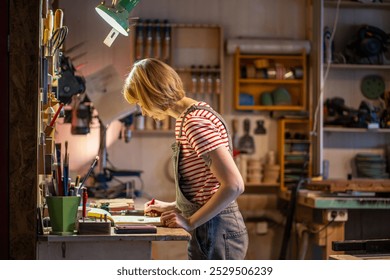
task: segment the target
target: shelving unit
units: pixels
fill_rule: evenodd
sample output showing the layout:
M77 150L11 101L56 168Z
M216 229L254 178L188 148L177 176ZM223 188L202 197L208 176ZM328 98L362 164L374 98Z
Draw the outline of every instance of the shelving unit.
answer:
M292 186L297 185L297 184L301 178L310 178L312 173L311 162L311 152L310 121L306 119L280 119L278 122L278 155L280 167L280 187L282 192L287 190Z
M206 102L219 112L222 112L223 105L221 95L223 91L222 75L223 63L223 32L221 27L217 25L197 24L172 24L172 31L171 64L182 78L187 95L197 100L202 100Z
M320 85L324 83L323 91L318 104L323 104L327 98L342 97L345 101L345 105L350 108L358 109L363 100L377 107L381 105L379 101L366 99L360 89L362 79L369 75L379 75L384 79L386 84L385 91L389 91L390 69L390 64L379 65L371 64L358 64L334 63L334 61L329 65L324 62L324 40L323 33L325 27L333 28L337 10L337 1L321 0L313 4L315 9L314 14L320 17L321 21L315 32L319 34L314 40L317 44L319 69L317 83L317 92L321 91ZM319 124L318 139L316 145L316 152L319 156L316 160L317 168L322 174L324 170L323 163L329 163L329 175L331 179L346 179L350 176L355 177L353 159L359 153L368 153L385 155L386 146L390 145L390 140L387 134L388 129L373 129L324 126L324 112L322 105L318 116ZM378 27L388 33L390 32L390 23L388 19L390 8L390 3L361 3L357 1L348 1L344 0L340 2L338 19L334 41L333 58L339 54L343 54L346 47L360 26L367 25ZM329 71L327 79L324 81L324 74Z
M130 61L132 65L138 59L150 57L145 50L151 47L151 52L153 57L163 60L170 65L177 71L183 82L184 88L187 96L200 101L204 101L209 104L217 111L222 113L223 103L223 72L223 34L222 29L219 25L197 24L186 24L168 23L161 20L157 23L145 20L141 20L141 24L132 27L132 32L136 35L131 37L131 54ZM149 126L145 130L152 130L163 135L172 135L164 129ZM168 29L169 34L169 38L167 46L163 44ZM161 44L155 44L157 32L162 41ZM141 44L137 39L137 33L142 32L142 39ZM151 37L148 42L148 27L153 31L149 32ZM144 136L157 134L143 133L137 133ZM138 49L140 45L144 51L140 54ZM161 52L154 52L155 48L160 48ZM172 130L172 122L167 129ZM155 55L160 53L160 57ZM141 29L137 28L142 25Z
M283 55L262 55L242 54L238 47L235 54L235 61L234 78L235 82L234 93L234 105L236 110L251 110L274 111L302 111L306 110L307 104L307 84L306 55L305 51L299 54ZM273 92L279 88L284 88L289 93L291 101L278 102L274 97ZM269 95L267 102L263 94ZM265 67L259 66L259 62ZM244 100L246 97L250 101Z
M357 128L349 128L347 129L343 127L324 127L323 130L324 132L331 133L333 132L338 133L390 133L390 129L375 129Z
M162 60L170 65L176 70L183 82L184 89L187 96L208 103L215 110L222 114L223 102L223 84L222 80L223 74L223 34L222 29L219 25L197 24L187 24L171 23L160 20L156 23L156 21L141 20L139 24L131 27L131 33L136 35L130 37L130 51L131 55L130 60L131 64L140 59L148 57L154 57ZM145 117L145 128L141 130L135 126L136 136L152 137L157 136L171 136L174 124L175 123L171 122L161 125L157 125L154 121ZM161 38L160 42L156 44L156 38ZM138 34L142 34L140 40ZM156 51L157 47L160 51Z
M340 6L340 7L345 8L364 9L390 9L390 3L360 3L357 1L343 0L345 1L341 1ZM337 5L337 0L326 0L328 1L324 1L324 6L327 7L331 7L335 8Z

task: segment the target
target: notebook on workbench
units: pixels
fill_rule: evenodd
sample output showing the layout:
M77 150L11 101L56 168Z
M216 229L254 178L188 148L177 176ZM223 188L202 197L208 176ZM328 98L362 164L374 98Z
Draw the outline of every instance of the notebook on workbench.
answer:
M157 233L157 227L153 225L117 225L116 227L115 225L114 232L117 234L133 234L152 233Z
M136 224L155 225L161 225L160 217L141 216L121 215L112 215L111 217L116 225L129 224Z
M155 225L161 225L160 217L155 217L140 215L112 215L107 211L103 209L95 208L90 208L87 214L88 217L91 217L100 218L105 216L116 225L123 224L134 224Z

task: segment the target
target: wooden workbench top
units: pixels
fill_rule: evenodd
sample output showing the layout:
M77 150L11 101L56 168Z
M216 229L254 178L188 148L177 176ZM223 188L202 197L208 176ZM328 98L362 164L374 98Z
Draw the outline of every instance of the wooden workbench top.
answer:
M111 230L111 235L76 235L78 234L70 235L40 235L38 238L39 241L56 242L86 242L109 241L117 241L121 240L128 241L186 241L190 240L191 236L188 232L181 228L175 228L157 227L157 233L153 234L115 234L112 227Z
M390 180L384 180L364 179L342 180L335 179L333 180L313 181L308 184L304 187L310 190L314 190L325 191L330 193L345 192L351 191L360 192L390 192Z
M356 195L336 194L324 191L315 191L303 189L298 192L297 197L297 202L298 204L312 208L321 209L390 209L390 197L380 197L372 195ZM291 194L288 190L287 192L281 192L278 196L282 199L288 201L291 199Z

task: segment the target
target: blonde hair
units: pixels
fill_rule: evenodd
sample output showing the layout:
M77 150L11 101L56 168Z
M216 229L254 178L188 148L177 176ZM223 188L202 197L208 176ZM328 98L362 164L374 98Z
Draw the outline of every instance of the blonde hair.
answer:
M178 101L182 99L185 95L182 82L175 70L165 63L157 59L151 58L146 58L135 63L125 81L123 92L124 97L129 104L139 103L142 107L143 110L156 112L161 111L165 111L173 106Z

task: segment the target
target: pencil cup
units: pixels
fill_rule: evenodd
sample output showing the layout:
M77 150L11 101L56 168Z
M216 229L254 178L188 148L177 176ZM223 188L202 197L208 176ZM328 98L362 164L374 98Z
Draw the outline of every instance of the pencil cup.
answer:
M51 234L64 235L70 235L74 234L77 213L80 202L80 196L50 196L46 198L48 208L52 230Z

